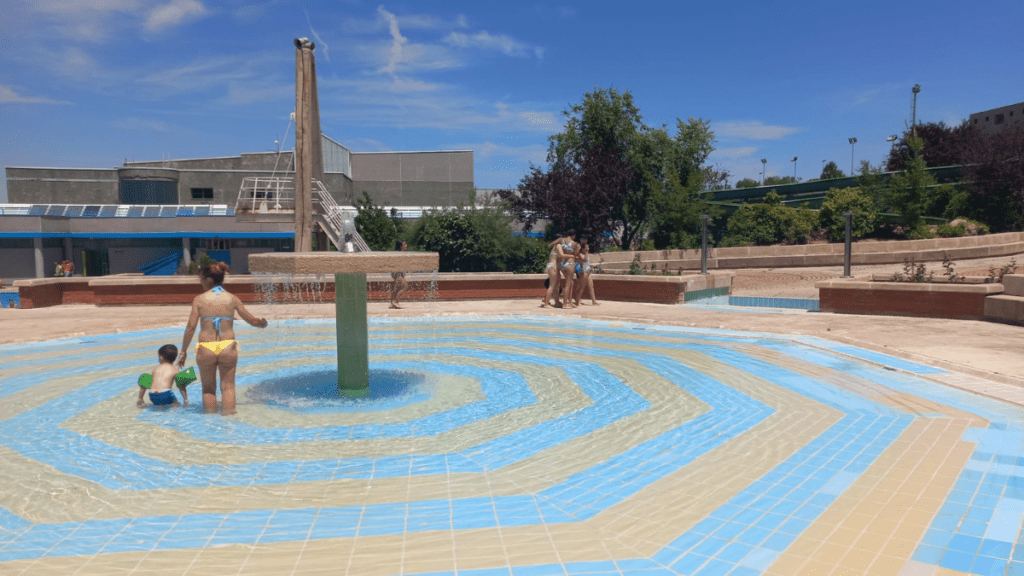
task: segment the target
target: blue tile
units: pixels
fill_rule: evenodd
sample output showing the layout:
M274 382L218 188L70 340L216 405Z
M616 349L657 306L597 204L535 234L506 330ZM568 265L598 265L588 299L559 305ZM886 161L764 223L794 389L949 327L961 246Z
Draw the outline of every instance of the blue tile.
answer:
M975 558L970 571L971 573L983 576L1003 576L1006 570L1008 562L1006 559L1000 559L984 556L979 556Z
M981 555L1005 559L1009 559L1011 554L1012 544L996 540L984 539L982 541L980 549L978 553Z
M1011 562L1006 572L1006 576L1024 576L1024 562Z
M725 525L714 532L714 536L728 540L732 540L741 533L748 528L748 526L734 522L730 522Z
M716 557L722 560L734 563L737 563L741 560L753 549L751 546L740 543L734 543L729 545L719 553Z
M650 559L628 559L626 560L616 560L615 562L620 569L625 570L639 570L663 568L663 566ZM531 576L546 576L544 575L528 575Z
M700 555L709 556L714 556L721 550L727 546L729 542L720 538L710 537L705 540L693 548L693 551Z
M954 535L953 533L933 529L929 529L922 541L923 544L943 548L947 548Z
M950 550L965 552L972 554L972 555L977 554L981 544L981 539L976 537L967 536L960 534L956 534L951 540L948 546Z
M946 549L933 546L921 545L915 551L912 557L912 560L927 564L937 565Z
M695 576L723 576L729 572L735 565L719 560L713 559L706 565L695 573Z
M748 530L736 539L737 541L754 546L761 544L770 535L772 531L767 529L754 527Z
M688 553L670 567L682 575L689 576L695 574L697 570L709 560L708 557L699 555L694 553Z
M945 553L940 561L939 565L945 568L962 572L969 572L975 558L974 554L949 550Z

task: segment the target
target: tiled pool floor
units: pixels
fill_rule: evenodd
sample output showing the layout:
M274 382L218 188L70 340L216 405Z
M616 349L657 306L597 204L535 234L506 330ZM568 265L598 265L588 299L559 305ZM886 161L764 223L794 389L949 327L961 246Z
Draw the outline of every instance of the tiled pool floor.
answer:
M0 347L0 574L461 574L474 576L850 574L889 575L982 574L1024 576L1024 409L935 383L949 374L939 369L817 339L579 320L521 317L371 321L371 370L416 375L408 389L364 404L321 399L316 387L291 395L268 382L303 382L334 364L333 321L280 321L265 331L240 329L239 410L235 417L201 414L194 407L165 411L135 408L137 375L151 368L158 346L181 340L180 328Z

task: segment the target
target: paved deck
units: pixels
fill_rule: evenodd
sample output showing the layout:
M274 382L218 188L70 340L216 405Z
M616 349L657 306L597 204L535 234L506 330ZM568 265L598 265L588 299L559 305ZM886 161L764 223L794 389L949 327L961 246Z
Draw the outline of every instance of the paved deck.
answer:
M180 341L188 306L106 308L67 306L0 312L0 439L0 554L3 574L464 574L472 575L632 574L860 574L883 575L1020 574L1024 567L1024 385L1024 329L984 322L855 316L772 310L745 312L609 302L568 311L541 309L532 301L413 303L399 312L371 303L371 361L378 370L415 368L438 376L446 386L371 410L309 413L250 402L233 418L135 409L134 378L149 367L159 344ZM269 331L241 328L240 387L258 387L260 373L301 375L334 362L327 341L334 333L331 318L333 305L251 306L274 321Z

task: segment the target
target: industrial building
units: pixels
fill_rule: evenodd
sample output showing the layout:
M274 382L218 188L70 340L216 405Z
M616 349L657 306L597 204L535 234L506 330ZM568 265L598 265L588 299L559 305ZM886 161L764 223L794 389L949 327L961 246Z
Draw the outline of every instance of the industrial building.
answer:
M201 251L231 264L234 273L247 273L247 254L259 252L293 250L295 225L286 221L236 221L234 208L244 179L292 175L293 153L247 153L238 156L128 163L116 168L74 168L6 167L8 205L0 204L0 279L52 276L55 262L68 259L75 264L76 274L97 275L132 273L159 260L187 263ZM423 210L466 204L474 187L473 151L438 151L355 153L326 136L322 136L323 184L337 205L348 208L366 191L377 205L397 208L403 217L417 217Z

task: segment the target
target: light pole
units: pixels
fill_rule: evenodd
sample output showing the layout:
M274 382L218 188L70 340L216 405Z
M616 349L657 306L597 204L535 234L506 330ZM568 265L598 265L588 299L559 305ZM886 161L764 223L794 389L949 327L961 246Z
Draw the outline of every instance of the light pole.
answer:
M761 159L762 165L762 186L764 185L765 179L765 172L766 164L767 160L763 158Z
M857 142L857 137L852 137L847 140L851 145L851 169L850 176L853 177L854 175L854 146Z
M917 94L920 92L921 88L919 84L915 84L912 89L913 96L912 117L912 129L913 137L917 138L916 137L916 102Z
M794 163L794 184L796 181L796 176L797 164L798 157L794 156L791 161Z

